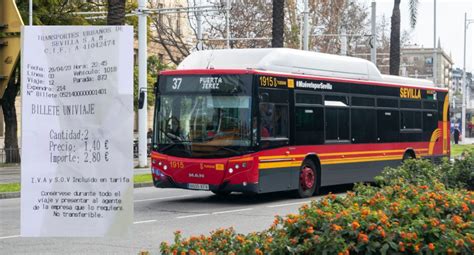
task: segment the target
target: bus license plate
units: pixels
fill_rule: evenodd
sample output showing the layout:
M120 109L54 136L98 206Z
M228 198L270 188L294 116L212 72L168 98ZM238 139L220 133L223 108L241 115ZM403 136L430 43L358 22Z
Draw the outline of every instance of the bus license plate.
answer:
M189 189L204 190L209 190L209 185L207 184L199 184L189 183L188 186Z

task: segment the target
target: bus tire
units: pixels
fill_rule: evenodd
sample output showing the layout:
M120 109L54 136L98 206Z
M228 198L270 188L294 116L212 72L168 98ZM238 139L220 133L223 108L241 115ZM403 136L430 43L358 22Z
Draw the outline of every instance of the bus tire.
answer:
M223 191L215 190L211 190L211 192L215 194L217 196L222 197L226 197L231 194L231 191Z
M309 159L305 159L302 164L299 173L299 183L298 187L297 194L300 198L305 198L310 197L315 193L316 187L318 184L317 168L313 161Z

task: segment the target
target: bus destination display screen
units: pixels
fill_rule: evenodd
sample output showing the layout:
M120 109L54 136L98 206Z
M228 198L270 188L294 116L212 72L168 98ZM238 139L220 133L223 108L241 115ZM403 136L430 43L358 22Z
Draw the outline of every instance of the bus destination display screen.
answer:
M235 94L233 93L242 94L251 94L251 82L252 80L251 75L183 75L181 76L163 76L160 82L160 93L181 93L185 92L196 93L207 93L212 92L212 93Z

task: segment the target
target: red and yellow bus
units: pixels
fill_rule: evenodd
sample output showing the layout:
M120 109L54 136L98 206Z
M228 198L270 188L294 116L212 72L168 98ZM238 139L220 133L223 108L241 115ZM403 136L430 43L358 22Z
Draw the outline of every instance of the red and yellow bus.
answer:
M339 184L370 181L387 166L395 166L408 158L424 158L436 160L450 155L448 113L449 102L447 89L435 87L430 81L382 75L371 62L361 59L288 49L235 49L202 51L196 52L187 57L176 70L162 72L156 87L156 100L152 154L152 174L155 186L161 188L179 188L211 191L222 196L232 192L259 193L294 190L303 198L317 193L320 187Z

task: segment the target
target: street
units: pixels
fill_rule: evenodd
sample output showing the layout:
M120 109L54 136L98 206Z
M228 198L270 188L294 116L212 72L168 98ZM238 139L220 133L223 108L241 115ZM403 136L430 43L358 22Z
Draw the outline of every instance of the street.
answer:
M256 196L246 196L238 194L225 198L218 197L209 192L194 191L173 189L157 189L153 187L135 189L134 198L134 221L129 237L120 238L20 238L20 198L0 200L0 245L3 254L23 254L27 253L46 254L115 254L136 254L141 250L147 250L154 254L159 253L159 246L162 241L171 242L174 237L173 232L180 229L185 237L193 235L207 234L211 231L220 228L234 227L238 232L245 233L264 230L272 224L275 215L285 215L291 213L297 213L300 206L312 200L310 199L297 199L289 192L267 194ZM322 192L343 192L351 187L339 186Z

